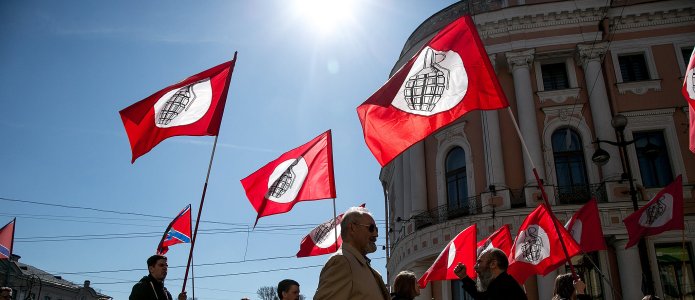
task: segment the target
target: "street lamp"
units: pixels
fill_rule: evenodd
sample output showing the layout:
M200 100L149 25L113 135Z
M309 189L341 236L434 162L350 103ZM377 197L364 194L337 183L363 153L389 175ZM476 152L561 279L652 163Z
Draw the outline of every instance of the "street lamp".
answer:
M604 143L618 147L621 155L624 159L624 169L629 185L629 192L632 202L634 211L638 211L637 192L634 183L631 166L627 152L627 146L635 143L635 139L628 141L625 140L624 131L628 122L627 118L623 114L618 114L611 120L611 124L617 133L617 142L597 139L595 143L599 145L592 157L592 161L600 166L605 165L610 158L609 153L600 147L600 143ZM654 290L651 268L648 259L648 254L646 244L644 239L640 238L638 245L642 271L642 291L644 295L653 294ZM649 158L654 158L659 155L659 151L658 147L648 142L644 149L645 156Z

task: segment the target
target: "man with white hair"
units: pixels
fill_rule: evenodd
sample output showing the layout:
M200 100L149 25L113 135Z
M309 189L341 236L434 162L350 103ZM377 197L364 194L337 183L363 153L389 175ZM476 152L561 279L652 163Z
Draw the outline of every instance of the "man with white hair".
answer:
M525 292L512 276L508 275L506 271L508 267L508 259L505 253L501 250L497 248L488 248L479 255L474 268L478 276L475 283L466 273L466 266L460 263L455 267L454 272L458 277L462 279L463 289L476 300L527 300Z
M371 214L365 207L352 207L346 211L341 222L341 235L343 242L339 250L330 258L321 271L317 290L314 296L314 300L376 300L381 299L386 300L390 298L380 274L370 266L370 259L366 257L366 254L375 252L377 248L376 243L378 235L378 229Z

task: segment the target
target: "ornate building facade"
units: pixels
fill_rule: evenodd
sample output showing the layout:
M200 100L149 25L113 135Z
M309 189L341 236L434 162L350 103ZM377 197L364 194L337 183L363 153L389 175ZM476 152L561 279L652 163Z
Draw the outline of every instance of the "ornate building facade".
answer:
M563 222L592 197L598 200L602 227L608 250L591 253L574 261L595 299L641 299L641 262L647 262L657 295L665 299L693 299L695 290L692 264L695 236L695 155L688 151L688 109L680 90L689 56L695 44L695 5L689 0L660 1L620 0L545 1L541 0L473 0L457 2L432 16L411 33L393 70L392 75L445 25L465 14L471 14L510 104L511 113L518 123L522 135L557 217ZM464 228L477 222L479 241L504 224L510 224L513 236L526 216L542 201L530 161L524 153L508 109L494 111L473 111L412 147L384 167L380 175L388 204L387 271L390 284L398 272L407 269L422 275L449 241ZM621 220L633 212L633 198L641 206L681 173L684 191L686 230L668 232L646 238L646 254L635 246L625 250L628 235ZM428 284L418 299L466 299L457 281L439 281ZM530 299L550 299L558 270L545 276L533 276L524 285Z

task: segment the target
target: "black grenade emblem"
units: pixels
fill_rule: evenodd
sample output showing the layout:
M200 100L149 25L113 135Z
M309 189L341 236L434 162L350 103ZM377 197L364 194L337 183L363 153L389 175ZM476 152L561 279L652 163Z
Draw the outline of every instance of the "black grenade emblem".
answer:
M287 192L292 186L297 176L295 174L293 169L297 164L302 157L295 159L293 163L286 169L278 179L274 181L268 191L268 195L269 195L275 198L279 198Z
M183 111L187 111L193 103L197 96L193 90L193 86L200 82L196 82L181 88L170 97L165 103L161 111L159 111L156 117L156 121L157 125L167 125L174 119Z
M315 231L313 236L312 237L316 244L320 244L324 242L329 236L329 234L336 226L337 221L335 220L332 220L325 222L318 226Z
M527 236L526 234L524 242L522 245L522 254L524 258L528 261L535 262L541 260L541 251L543 247L543 243L542 239L538 235L537 228L533 227L529 227L527 231Z
M432 111L449 85L449 77L450 71L438 64L434 50L430 48L425 51L425 56L423 68L413 76L409 77L405 84L404 97L409 109L420 111ZM441 61L446 57L444 54L438 54L442 57Z
M663 202L664 196L661 196L657 202L647 208L646 214L647 218L647 224L645 225L651 225L660 217L666 212L666 206Z

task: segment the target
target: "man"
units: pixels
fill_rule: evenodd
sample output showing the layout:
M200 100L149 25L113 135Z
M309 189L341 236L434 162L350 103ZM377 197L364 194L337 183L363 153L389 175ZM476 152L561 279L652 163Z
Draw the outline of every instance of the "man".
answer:
M463 289L476 300L526 300L527 298L524 291L511 275L506 273L508 265L508 259L504 252L497 248L490 248L483 251L480 255L474 267L477 274L477 283L466 275L466 266L460 263L455 267L454 272L458 277L462 279Z
M299 300L300 291L298 282L290 279L286 279L279 282L277 289L278 297L281 300Z
M378 229L373 218L367 209L360 207L352 207L346 211L340 224L341 228L340 232L343 242L340 248L327 262L321 271L317 290L314 296L314 300L368 300L389 299L389 294L379 273L370 267L370 259L365 255L377 251L376 242L378 235Z
M172 300L172 296L164 286L164 281L166 277L168 266L166 257L161 255L153 255L147 259L149 275L144 277L137 283L133 287L128 300ZM186 292L178 294L178 300L186 300Z
M0 287L0 300L11 300L12 298L12 289L8 287Z

